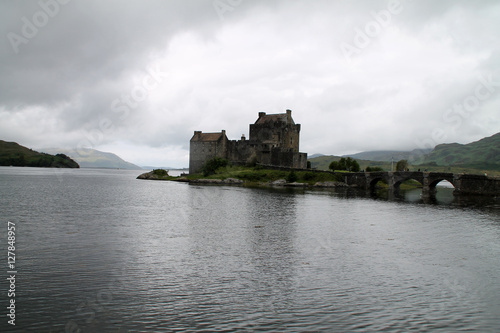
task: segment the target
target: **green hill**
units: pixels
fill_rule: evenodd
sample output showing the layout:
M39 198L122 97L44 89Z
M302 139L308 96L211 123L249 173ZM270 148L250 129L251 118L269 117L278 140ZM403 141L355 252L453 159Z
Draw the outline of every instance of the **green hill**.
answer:
M357 160L359 159L373 161L382 161L389 162L393 161L406 160L414 164L422 163L424 157L432 151L432 149L415 149L411 151L368 151L355 154L348 155L344 156L353 158Z
M69 156L76 161L83 168L108 168L119 169L138 170L142 170L142 168L129 162L125 161L118 156L112 153L104 152L88 148L69 149L51 148L39 149L47 153L61 152Z
M500 132L492 136L484 138L478 141L463 145L458 143L446 144L441 144L435 147L433 151L425 157L425 164L433 163L440 166L454 166L459 167L500 171Z
M435 147L434 150L426 155L420 152L420 157L416 159L409 159L410 165L410 169L414 170L418 169L439 172L447 172L479 174L488 173L497 176L500 172L500 132L492 136L484 138L478 141L463 145L458 143L446 144L441 144ZM357 160L362 170L369 166L374 167L380 167L384 170L391 171L391 162L386 160L395 152L380 151L382 152L369 152L352 155L348 155ZM316 169L327 170L330 162L339 160L341 156L326 155L310 158L311 166ZM407 155L394 156L394 166L399 159L406 159ZM361 156L368 157L370 156L377 160L360 159ZM416 149L410 153L419 153Z
M79 168L79 165L69 157L63 154L52 155L38 152L20 145L14 142L7 142L0 139L0 166L17 166L40 167L76 168Z
M339 161L341 157L332 155L324 155L322 156L316 157L308 159L311 163L311 167L315 169L322 170L328 170L329 166L332 161ZM391 163L384 161L373 161L358 159L354 159L359 163L361 171L365 169L369 166L374 167L380 167L383 169L388 171L391 170Z

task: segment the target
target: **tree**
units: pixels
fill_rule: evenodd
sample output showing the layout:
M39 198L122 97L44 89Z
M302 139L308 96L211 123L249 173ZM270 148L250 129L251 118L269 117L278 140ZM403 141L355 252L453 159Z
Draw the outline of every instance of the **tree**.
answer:
M360 167L359 163L355 160L348 157L346 160L346 169L349 171L355 172L359 172L360 171Z
M298 176L297 175L294 171L293 168L287 176L286 179L287 182L292 183L297 181L298 180Z
M346 158L342 157L338 162L336 161L332 161L329 166L329 169L333 170L345 170L355 172L359 172L360 168L359 163L355 160L349 157Z
M338 170L340 170L339 165L340 164L336 161L332 161L329 166L329 169L333 171Z
M396 169L398 171L403 171L407 170L409 165L408 166L408 161L406 160L401 160L397 162Z
M203 176L208 176L214 174L217 170L218 169L222 167L226 167L229 163L228 160L218 157L214 157L206 162L202 168Z
M375 167L369 166L366 168L366 172L375 172L382 171L384 170L380 167Z

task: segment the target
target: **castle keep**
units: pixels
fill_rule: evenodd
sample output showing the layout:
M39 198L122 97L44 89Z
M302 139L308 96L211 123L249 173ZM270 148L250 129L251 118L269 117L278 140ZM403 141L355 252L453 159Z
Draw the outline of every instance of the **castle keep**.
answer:
M268 165L296 168L307 168L307 153L299 153L300 124L296 124L292 118L290 109L286 113L278 114L267 114L261 111L257 120L254 124L250 124L249 140L243 135L240 140L228 140L225 129L218 133L204 133L196 130L190 141L190 150L189 173L199 173L206 161L215 157L225 158L234 164L250 164L257 163Z

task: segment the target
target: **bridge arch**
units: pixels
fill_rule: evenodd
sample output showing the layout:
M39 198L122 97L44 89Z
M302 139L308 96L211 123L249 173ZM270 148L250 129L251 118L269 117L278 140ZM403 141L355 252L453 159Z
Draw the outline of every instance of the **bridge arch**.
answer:
M456 186L453 182L453 181L446 179L442 179L440 180L436 180L429 184L429 188L431 188L431 189L436 187L437 185L443 181L447 181L448 182L452 185L454 186L452 187L456 187Z
M436 187L439 183L443 181L447 181L455 187L456 187L456 186L453 181L454 180L446 179L438 179L436 180L435 180L430 183L429 184L429 188L431 188L431 189Z
M447 182L451 183L456 189L457 185L455 182L454 176L453 174L439 173L432 173L434 174L429 174L428 184L429 190L430 190L434 191L436 187L437 184L444 180L449 181Z
M422 178L420 177L409 176L405 178L401 178L397 180L395 180L393 187L395 192L398 192L401 184L409 180L413 180L418 182L423 187L424 183Z
M370 192L374 192L376 189L376 185L379 181L383 181L387 183L388 184L390 184L390 178L386 172L378 172L376 173L370 173L372 174L367 173L367 186L370 191Z
M373 192L374 191L375 191L376 184L380 181L386 180L382 177L378 177L376 178L370 179L369 182L369 190Z
M414 179L422 184L422 196L432 195L436 190L436 185L441 181L445 180L451 183L455 189L454 195L465 194L496 195L500 192L500 179L479 175L459 174L435 172L407 172L369 172L347 173L342 173L346 184L372 191L374 191L377 182L383 180L389 185L389 191L398 191L401 183L409 179Z

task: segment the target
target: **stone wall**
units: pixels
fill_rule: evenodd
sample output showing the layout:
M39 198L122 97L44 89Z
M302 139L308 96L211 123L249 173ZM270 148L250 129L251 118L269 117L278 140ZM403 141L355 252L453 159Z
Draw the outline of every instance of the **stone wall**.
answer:
M252 158L257 157L257 155L255 147L251 145L249 141L245 140L232 140L228 142L227 159L233 163L242 165L250 163Z
M212 158L217 157L227 159L227 153L228 141L225 133L216 141L203 141L191 140L190 145L189 173L195 173L200 172L202 168L206 161Z
M284 149L294 149L292 150L299 153L300 128L300 124L285 124L281 122L269 122L262 124L250 124L250 141L252 141L267 144L271 148L280 147Z
M489 195L496 196L500 195L500 179L495 177L489 177L481 175L473 175L461 174L457 175L455 183L456 191L461 194L480 195Z

